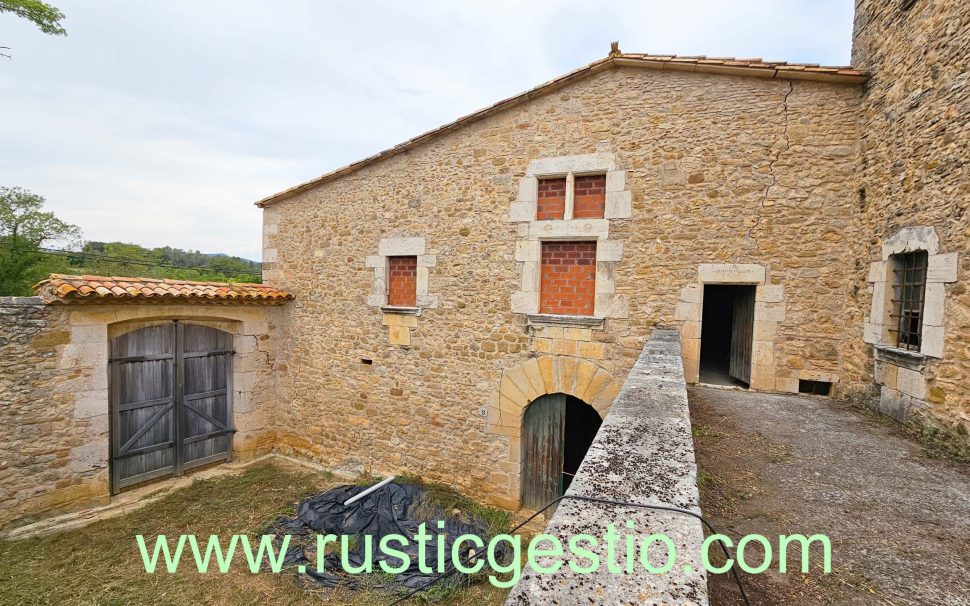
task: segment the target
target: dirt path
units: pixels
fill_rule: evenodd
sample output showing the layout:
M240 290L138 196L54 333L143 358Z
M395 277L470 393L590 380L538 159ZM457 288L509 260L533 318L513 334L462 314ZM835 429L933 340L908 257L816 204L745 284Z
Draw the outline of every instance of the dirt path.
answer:
M779 574L776 560L770 573L743 576L753 605L841 604L970 606L970 468L925 456L921 447L889 423L829 399L752 393L699 387L690 389L691 409L700 474L702 509L718 530L736 539L744 534L757 533L777 539L778 534L827 534L832 544L832 574L824 575L820 572ZM712 575L709 583L712 606L741 604L738 592L728 575ZM812 562L821 561L820 551L813 549ZM790 565L798 569L798 561L789 558Z

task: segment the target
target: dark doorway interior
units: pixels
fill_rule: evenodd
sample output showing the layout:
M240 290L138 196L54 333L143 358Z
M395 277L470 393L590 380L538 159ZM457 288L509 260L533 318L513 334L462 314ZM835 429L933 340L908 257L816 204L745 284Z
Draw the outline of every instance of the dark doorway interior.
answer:
M753 333L754 286L722 285L704 285L700 362L700 383L748 387L750 376L751 352Z
M578 398L567 396L566 405L562 491L564 492L569 486L588 450L601 424L601 419L596 410Z

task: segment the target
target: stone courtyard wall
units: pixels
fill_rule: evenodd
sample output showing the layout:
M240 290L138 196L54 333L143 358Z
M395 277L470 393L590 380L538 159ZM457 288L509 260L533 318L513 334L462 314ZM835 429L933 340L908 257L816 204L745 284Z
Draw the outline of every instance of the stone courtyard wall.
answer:
M71 341L69 318L65 309L48 306L35 297L2 297L0 301L0 527L28 512L66 509L107 502L109 488L107 470L86 466L78 455L86 445L94 442L109 431L106 419L75 417L73 395L59 388L79 378L81 369L61 368L60 355Z
M597 397L612 400L655 325L683 328L687 339L698 326L696 297L705 280L701 265L714 264L715 280L735 270L762 280L758 311L765 322L756 356L756 389L797 391L798 379L840 380L847 313L845 303L855 269L850 249L857 220L856 131L860 92L858 86L618 67L603 72L441 136L418 147L264 208L264 279L297 296L281 319L279 448L348 473L413 471L514 509L519 503L521 451L517 425L523 407L535 394L598 386ZM515 222L519 198L528 195L530 165L578 161L568 155L609 162L607 206L617 217L582 224L597 236L610 261L597 268L597 284L609 284L608 311L597 325L556 325L512 310L530 296L523 273L538 264L529 255L530 223ZM380 261L385 254L418 254L418 281L425 279L430 304L411 316L386 313L372 297L382 288ZM686 364L698 348L684 347Z
M243 461L271 451L275 438L272 409L276 406L273 309L259 306L126 304L44 304L37 298L0 298L0 527L21 525L55 514L109 502L109 434L108 355L110 338L147 325L176 319L212 326L234 334L232 398L235 428L233 458Z
M938 422L964 436L970 428L970 277L970 173L970 11L965 0L857 0L852 64L872 73L863 98L861 117L860 191L854 196L860 209L862 236L854 241L859 262L852 291L847 370L862 393L872 402L880 400L883 411L904 421L914 414L926 422ZM936 275L937 286L927 295L943 297L942 319L927 315L925 324L941 324L942 356L904 363L873 348L874 336L862 335L863 324L868 318L874 290L869 268L882 259L882 247L907 228L932 228L941 256L948 255L944 275ZM874 394L867 379L875 374L877 383Z

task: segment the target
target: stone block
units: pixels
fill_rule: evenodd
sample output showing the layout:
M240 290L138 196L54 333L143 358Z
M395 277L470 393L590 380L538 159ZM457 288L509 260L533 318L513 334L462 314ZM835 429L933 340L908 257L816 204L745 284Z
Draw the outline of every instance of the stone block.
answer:
M391 345L402 345L407 346L411 344L410 335L410 330L407 326L395 325L393 326L389 326L389 340Z
M776 321L769 321L758 319L756 319L754 323L753 332L753 341L773 341L777 334L778 327L779 323Z
M533 160L529 164L527 170L527 176L561 176L571 172L578 173L610 172L616 169L615 154L604 152L598 153L568 156L542 158Z
M417 327L417 316L409 314L393 313L384 313L382 319L383 326L415 328Z
M594 359L604 359L606 349L604 343L596 342L580 342L578 354L580 357Z
M920 353L929 357L939 358L943 358L944 354L944 328L941 326L931 326L925 325L922 329L922 338L921 342Z
M68 469L75 473L87 473L96 470L104 469L108 466L109 450L109 443L107 437L105 437L70 449L68 464Z
M550 356L545 356L538 359L537 363L539 368L540 374L543 380L545 390L544 393L555 393L555 358Z
M72 326L70 330L70 343L83 344L91 343L98 344L107 343L108 340L107 325L80 325L78 326Z
M417 263L418 267L428 268L437 267L437 255L429 255L417 255Z
M532 351L543 353L550 353L552 346L552 340L547 338L534 338L532 346Z
M552 353L556 355L575 356L578 354L578 345L576 341L564 339L554 339L552 342Z
M609 224L608 219L577 219L573 220L558 220L536 221L529 223L529 237L534 240L543 239L597 239L602 240L608 238ZM539 261L538 257L534 260Z
M537 240L520 240L516 242L515 257L515 261L522 262L526 262L539 263L541 259L541 242Z
M381 239L378 249L379 255L384 257L391 256L399 256L424 255L426 245L424 237L406 237L404 238L391 238Z
M956 282L958 278L958 253L947 253L949 254L928 255L927 283L949 283Z
M701 306L697 304L693 303L678 302L675 309L675 319L685 321L701 322Z
M693 321L685 321L681 328L681 335L683 339L701 339L701 322Z
M541 283L540 280L540 264L536 262L522 262L522 273L521 288L522 292L539 292Z
M775 322L780 322L785 320L786 315L784 303L773 303L755 302L755 320Z
M939 248L939 240L934 227L908 227L900 230L885 240L882 246L882 258L887 259L892 255L910 251L923 250L927 251L929 255L937 255Z
M537 313L539 306L539 292L530 292L518 291L512 293L510 304L512 313Z
M799 387L799 382L798 378L792 377L776 377L776 390L781 392L790 393L798 393Z
M885 282L889 280L887 261L875 261L870 263L867 281L871 283L881 282Z
M615 294L615 276L613 263L596 262L595 289L595 293L603 295L610 295Z
M615 170L606 172L606 192L618 192L626 189L626 170Z
M109 402L107 389L80 391L75 393L73 418L80 419L106 414L109 412Z
M609 219L625 219L632 217L632 196L630 191L607 191L604 212L604 218Z
M879 410L883 414L903 423L907 423L912 404L910 396L903 394L896 390L883 386L880 392Z
M774 347L772 342L766 341L755 341L753 344L752 359L753 357L753 364L765 366L774 366Z
M759 301L769 303L778 303L784 301L784 287L780 285L765 284L760 286L756 290L756 301Z
M263 248L262 263L273 263L278 261L278 250L274 248Z
M617 262L622 260L623 252L623 242L612 240L605 240L597 243L597 262Z
M921 372L901 367L897 367L897 373L896 384L895 388L900 392L918 399L925 399L927 392L927 386L925 378Z
M945 293L945 285L941 282L927 282L925 286L925 292L923 324L933 326L944 326Z
M590 341L592 338L592 330L588 328L568 327L563 327L563 338L579 341Z
M531 201L517 201L512 204L510 208L509 217L510 222L524 222L536 220L536 214L535 203Z
M721 283L726 284L764 284L766 277L766 271L763 266L755 264L701 264L698 270L699 282L715 284Z
M885 362L875 362L875 380L878 384L883 385L892 389L896 389L897 385L897 374L898 368L896 365Z
M864 324L863 341L868 344L881 344L884 332L884 325L870 322L865 322Z
M378 255L370 255L365 258L365 267L370 268L384 268L386 263L385 257Z
M533 176L528 176L521 178L519 182L518 201L529 203L529 206L534 209L534 204L538 198L537 192L538 188L538 179ZM534 213L533 213L528 220L532 220Z
M751 388L756 390L771 391L776 390L775 378L776 370L774 366L753 364L751 372Z
M680 289L679 294L679 300L684 303L701 304L703 300L703 285L691 284Z

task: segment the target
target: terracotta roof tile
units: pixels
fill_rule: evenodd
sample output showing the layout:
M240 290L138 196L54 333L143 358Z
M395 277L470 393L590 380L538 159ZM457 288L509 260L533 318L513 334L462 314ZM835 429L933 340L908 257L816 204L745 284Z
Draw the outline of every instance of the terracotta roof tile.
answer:
M63 274L52 274L34 287L47 303L62 302L104 301L155 302L229 302L238 301L250 303L279 304L292 299L292 295L265 284L208 282L164 279L67 275Z
M341 177L416 147L439 136L563 87L606 69L624 67L711 73L762 78L798 80L814 80L841 84L860 85L866 81L868 75L862 70L846 66L821 67L816 64L797 64L753 58L659 55L632 53L618 53L594 62L520 94L506 99L373 155L257 201L256 205L262 207L287 199L321 184Z

